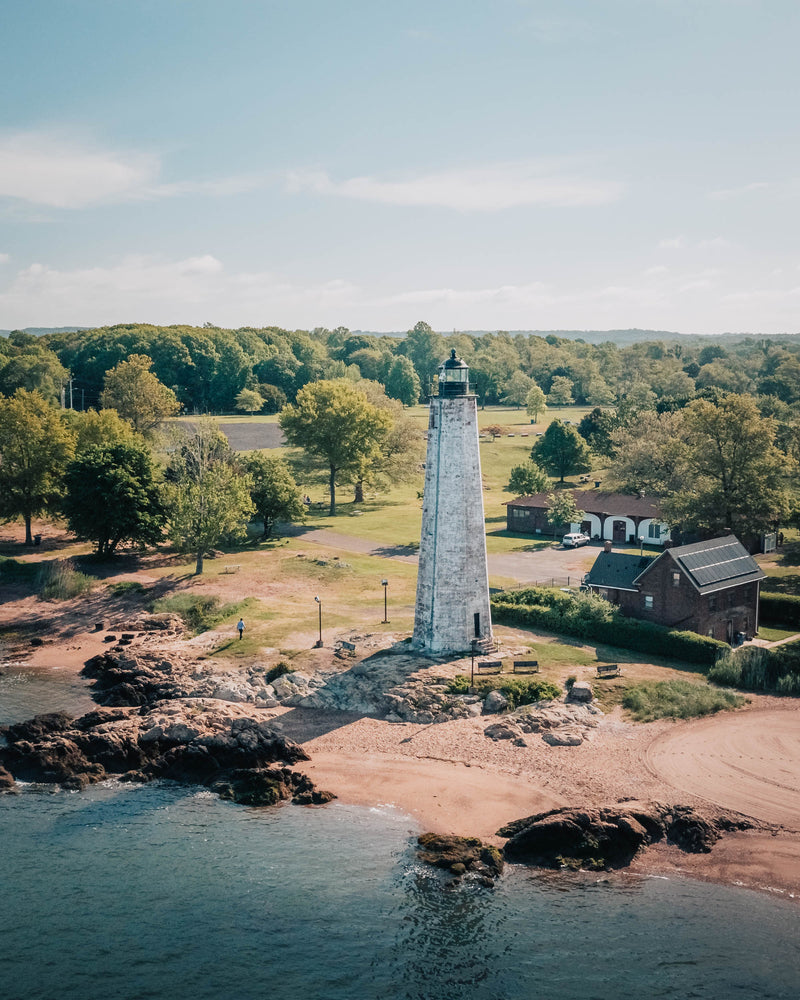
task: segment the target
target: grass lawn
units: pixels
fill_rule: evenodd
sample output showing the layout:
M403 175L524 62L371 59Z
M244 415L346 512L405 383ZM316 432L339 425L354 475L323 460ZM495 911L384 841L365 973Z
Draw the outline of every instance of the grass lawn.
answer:
M799 634L796 628L790 630L760 626L758 632L758 637L770 642L774 642L796 636Z

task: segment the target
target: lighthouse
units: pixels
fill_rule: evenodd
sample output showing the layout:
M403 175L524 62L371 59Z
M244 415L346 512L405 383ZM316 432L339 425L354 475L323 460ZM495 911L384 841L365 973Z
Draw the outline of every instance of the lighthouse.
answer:
M430 407L413 643L415 648L434 654L467 652L475 641L492 639L476 398L470 391L468 366L453 352L438 368L438 395L431 397Z

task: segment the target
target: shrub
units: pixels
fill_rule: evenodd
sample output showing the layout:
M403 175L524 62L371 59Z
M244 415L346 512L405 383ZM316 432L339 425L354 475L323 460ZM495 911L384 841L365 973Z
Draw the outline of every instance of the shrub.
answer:
M790 695L800 694L800 648L794 648L794 643L773 649L768 649L761 647L749 647L727 653L709 672L709 679L715 683L752 691L774 691L781 694Z
M88 592L94 584L92 578L76 570L71 560L59 560L42 565L36 577L36 585L40 599L53 601L70 599Z
M247 601L221 605L218 597L214 595L184 593L156 600L151 607L152 611L176 613L195 634L199 634L214 627L224 619L238 615L247 606Z
M494 678L481 678L476 681L475 688L476 693L484 697L492 690L499 690L507 700L510 708L513 709L521 705L556 699L561 695L561 689L554 683L538 678L501 677Z
M759 615L761 622L765 625L800 625L800 596L789 594L762 592L760 596L759 609Z
M577 680L577 675L571 675L566 678L565 684L565 688L568 692L571 691L574 684Z
M566 594L554 588L533 587L518 591L506 592L491 602L495 620L524 627L539 627L555 632L606 643L612 645L704 664L713 664L720 654L729 648L726 643L691 632L670 630L662 626L626 617L610 603L597 596L588 594Z
M458 674L450 682L447 689L448 693L455 694L466 694L469 692L470 680L466 675Z
M121 595L127 593L144 593L147 589L144 585L137 581L119 581L109 585L109 590L116 595Z
M286 674L292 672L292 668L286 661L281 660L266 672L265 677L266 683L270 683L277 678Z
M30 582L34 581L40 570L39 564L21 561L12 558L0 557L0 576L9 580Z
M723 710L737 708L744 704L744 698L731 692L716 690L707 684L698 684L680 680L645 682L630 686L625 692L621 703L637 721L646 722L661 718L689 718L711 714Z

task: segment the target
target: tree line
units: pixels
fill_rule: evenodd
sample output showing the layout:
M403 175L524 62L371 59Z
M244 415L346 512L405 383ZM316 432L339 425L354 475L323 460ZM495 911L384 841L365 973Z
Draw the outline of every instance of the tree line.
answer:
M125 324L75 332L59 332L36 337L18 330L0 341L0 392L8 396L18 388L37 389L49 400L65 396L66 405L77 409L98 408L107 372L135 354L150 357L154 375L173 393L183 412L279 412L305 385L322 380L367 380L382 383L388 396L408 406L426 398L440 361L453 349L469 364L472 385L482 405L506 404L523 407L532 388L541 391L549 405L646 406L660 410L680 409L693 399L718 391L753 395L764 401L762 406L782 412L800 401L800 337L726 339L725 346L703 338L675 341L644 341L621 347L611 342L592 344L551 335L438 333L422 320L403 336L355 334L343 327L292 331L275 327L224 329L207 324L203 327Z

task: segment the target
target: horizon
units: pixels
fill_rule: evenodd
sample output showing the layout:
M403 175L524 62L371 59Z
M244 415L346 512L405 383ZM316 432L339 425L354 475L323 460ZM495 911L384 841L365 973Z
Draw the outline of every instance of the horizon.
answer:
M675 336L788 336L799 330L800 262L791 223L800 192L794 170L800 139L790 127L800 75L793 48L800 8L787 0L603 0L566 0L555 10L547 0L508 0L470 5L409 2L286 5L280 2L145 0L123 6L96 0L32 0L7 11L1 52L15 93L0 122L0 327L12 329L62 327L78 316L89 328L131 322L196 325L407 331L423 316L436 330L675 331Z

